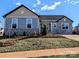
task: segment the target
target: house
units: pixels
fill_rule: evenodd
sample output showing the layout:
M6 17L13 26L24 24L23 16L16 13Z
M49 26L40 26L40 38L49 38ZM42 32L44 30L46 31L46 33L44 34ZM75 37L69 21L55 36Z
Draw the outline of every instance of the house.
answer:
M20 5L20 6L11 11L3 16L5 20L5 25L4 29L5 35L29 35L40 34L45 33L46 34L50 33L55 34L71 34L72 32L72 25L73 21L67 17L63 15L39 15L29 9L25 6L24 5Z
M79 23L78 25L74 27L73 32L73 34L79 34Z

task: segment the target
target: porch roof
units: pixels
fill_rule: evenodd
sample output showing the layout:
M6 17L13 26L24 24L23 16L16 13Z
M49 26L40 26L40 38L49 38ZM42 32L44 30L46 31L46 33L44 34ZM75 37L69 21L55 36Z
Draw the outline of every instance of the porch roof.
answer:
M63 15L40 15L39 19L42 20L52 20L57 22L58 21L65 17L72 21L73 22L72 20L67 17Z

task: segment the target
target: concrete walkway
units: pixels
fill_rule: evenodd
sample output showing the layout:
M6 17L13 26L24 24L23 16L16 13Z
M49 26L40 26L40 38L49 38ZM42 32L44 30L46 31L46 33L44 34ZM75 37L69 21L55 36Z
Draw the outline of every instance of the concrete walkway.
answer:
M79 54L79 47L76 47L72 48L64 48L52 49L40 50L28 51L16 52L4 53L0 53L0 58L23 58L30 57L34 57L47 56L57 55L61 55L74 54Z
M79 41L79 35L61 35L70 39L72 39L78 41Z

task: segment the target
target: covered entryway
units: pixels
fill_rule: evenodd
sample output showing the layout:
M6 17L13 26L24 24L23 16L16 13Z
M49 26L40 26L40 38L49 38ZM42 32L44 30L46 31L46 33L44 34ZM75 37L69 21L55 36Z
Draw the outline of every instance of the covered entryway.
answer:
M52 27L51 29L52 25L51 23L48 23L48 26L47 33L52 33Z
M47 28L45 24L42 24L41 29L41 31L42 35L46 35L47 33L47 29L45 28Z
M50 23L44 23L46 24L42 23L41 26L41 31L43 35L50 34L48 33L52 33L52 26L51 28L52 24L53 23L48 22Z

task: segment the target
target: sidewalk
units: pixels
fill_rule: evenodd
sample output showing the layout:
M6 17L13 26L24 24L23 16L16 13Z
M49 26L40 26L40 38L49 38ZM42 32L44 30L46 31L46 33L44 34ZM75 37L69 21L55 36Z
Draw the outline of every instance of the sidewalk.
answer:
M46 56L59 55L73 54L79 54L79 47L76 47L72 48L64 48L52 49L38 50L30 51L26 51L16 52L4 53L0 53L0 58L22 58L31 57L35 57Z
M79 35L61 35L63 36L73 40L79 41Z

